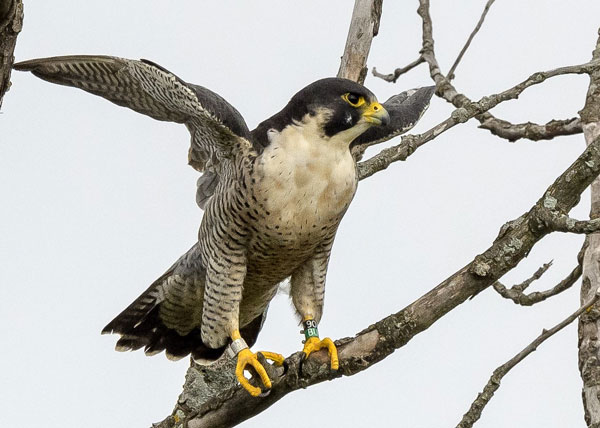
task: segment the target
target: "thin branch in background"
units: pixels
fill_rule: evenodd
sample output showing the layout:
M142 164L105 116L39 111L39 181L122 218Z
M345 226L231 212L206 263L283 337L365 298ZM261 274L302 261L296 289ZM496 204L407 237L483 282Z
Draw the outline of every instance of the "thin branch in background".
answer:
M473 102L463 95L456 94L466 100L457 104L462 106L452 112L449 118L422 134L403 136L400 144L383 150L376 155L365 161L358 164L359 178L364 179L386 168L393 162L404 160L418 148L459 123L463 123L478 115L487 111L506 101L516 99L524 91L531 86L539 84L550 78L566 74L588 74L600 67L600 60L583 64L563 67L543 72L536 72L520 83L502 92L483 97L478 102ZM438 81L448 81L440 72L436 72ZM437 63L433 57L431 68L435 68Z
M526 290L532 283L540 279L547 271L552 265L554 261L550 261L550 262L543 264L533 275L522 282L511 287L511 290L522 292ZM493 285L495 287L499 282Z
M591 300L587 302L576 311L560 323L548 330L544 329L538 337L520 352L507 362L496 369L485 386L483 390L472 403L469 409L458 424L456 428L471 428L480 417L483 410L500 386L502 378L514 367L525 358L534 351L546 340L578 318L582 314L590 309L600 298L600 289L598 289Z
M540 278L548 269L551 266L552 262L545 264L535 272L533 276L525 281L510 288L508 288L498 281L493 284L493 288L503 297L511 300L516 304L524 306L531 306L559 294L573 286L581 277L583 272L583 260L585 252L588 246L588 239L587 236L577 256L577 265L565 278L552 288L541 292L533 292L529 294L524 293L531 283ZM539 218L530 224L540 221Z
M498 118L488 112L476 117L480 122L479 128L488 130L493 134L510 142L514 142L520 139L527 139L532 141L549 140L559 136L573 135L582 133L581 120L577 117L564 120L552 120L542 125L530 122L514 124Z
M416 13L422 18L422 44L421 55L429 65L430 75L434 81L438 90L444 98L451 97L459 94L441 71L440 67L435 54L433 34L433 26L431 17L429 12L430 8L429 0L419 0L419 6Z
M432 20L429 12L430 6L429 0L419 0L418 14L422 19L422 48L421 52L423 57L429 65L430 75L437 87L436 93L457 108L465 106L472 102L468 97L458 91L442 73L436 58L434 46ZM490 130L496 135L514 141L520 138L529 138L526 132L534 130L538 140L545 139L551 139L559 135L570 135L582 132L579 124L551 122L545 125L532 124L528 126L514 125L509 122L495 118L489 111L474 117L482 123L482 128Z
M475 36L481 28L487 14L491 6L495 0L488 0L485 6L481 16L476 26L472 32L469 37L449 71L447 75L447 79L452 80L455 76L455 71L467 50L471 44Z
M524 291L528 284L523 287L524 283L515 285L511 288L505 287L502 283L498 282L493 284L493 288L503 297L511 300L516 304L524 306L531 306L559 294L568 289L580 279L582 274L582 267L579 263L565 278L552 288L541 292L533 292L529 294L525 294ZM535 278L544 266L534 274L534 276L525 282L539 279L539 277Z
M425 62L424 58L420 55L416 60L404 67L396 68L393 73L387 74L382 74L377 71L376 67L373 67L372 72L373 76L380 78L388 82L395 83L400 76L408 72L419 65Z

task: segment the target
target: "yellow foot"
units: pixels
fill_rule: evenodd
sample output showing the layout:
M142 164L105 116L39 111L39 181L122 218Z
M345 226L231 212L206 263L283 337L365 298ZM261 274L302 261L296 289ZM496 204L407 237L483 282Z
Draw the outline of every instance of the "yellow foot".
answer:
M270 389L272 385L270 380L262 364L258 360L256 354L245 348L240 351L237 356L236 376L242 387L248 391L252 396L257 397L262 393L261 389L250 384L248 380L244 375L244 371L247 367L249 365L253 367L259 376L264 386L268 389ZM282 355L270 352L260 352L265 358L273 361L278 365L283 364L284 359Z
M285 358L280 354L272 352L264 351L259 351L258 353L262 354L265 358L272 361L278 366L282 366L284 362Z
M326 348L330 357L330 366L332 370L337 370L339 367L339 363L337 350L335 345L330 338L319 339L318 337L311 337L306 340L303 351L305 354L306 358L313 352Z

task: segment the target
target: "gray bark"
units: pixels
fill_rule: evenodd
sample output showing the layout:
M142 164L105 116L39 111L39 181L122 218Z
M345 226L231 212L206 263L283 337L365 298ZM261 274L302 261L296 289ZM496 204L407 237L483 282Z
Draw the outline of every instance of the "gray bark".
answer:
M581 317L579 323L579 367L583 383L582 395L587 427L600 428L600 308L596 305ZM587 146L600 136L600 71L596 70L590 74L590 82L585 105L580 114L585 138ZM582 302L591 297L600 283L600 234L596 233L588 236L588 247L584 255L583 270L583 283L580 297ZM600 218L600 179L595 179L591 186L591 207L590 218ZM593 60L600 60L600 37L593 53Z
M22 0L0 0L0 108L1 108L4 95L10 87L10 78L13 62L14 64L14 51L16 44L16 39L22 28L23 18L23 5Z
M350 26L343 55L337 76L356 81L363 84L368 70L366 63L369 53L373 37L377 35L379 28L383 0L356 0L354 7Z

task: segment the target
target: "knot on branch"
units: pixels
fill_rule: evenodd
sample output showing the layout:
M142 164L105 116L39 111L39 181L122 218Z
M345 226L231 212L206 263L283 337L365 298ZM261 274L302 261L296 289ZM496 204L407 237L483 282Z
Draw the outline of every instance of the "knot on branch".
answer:
M530 220L530 230L534 233L540 233L545 234L551 232L559 232L581 234L590 234L600 232L600 218L582 221L570 217L566 214L561 212L557 206L557 200L551 196L547 195L542 201L542 205L538 207L534 210L534 214Z
M406 135L401 138L401 142L405 145L406 149L406 153L404 157L399 160L404 160L413 153L415 152L419 145L419 140L420 142L421 136L419 135L415 135L409 134L411 135ZM400 150L398 150L398 153L400 153Z
M541 72L536 72L531 75L528 80L529 80L534 84L542 83L546 78L546 77L545 73Z
M472 115L470 114L469 113L467 109L463 107L460 107L453 111L451 114L452 119L459 123L463 123L468 121Z
M470 272L480 277L485 277L489 275L491 268L490 263L483 256L479 255L475 259L470 268Z

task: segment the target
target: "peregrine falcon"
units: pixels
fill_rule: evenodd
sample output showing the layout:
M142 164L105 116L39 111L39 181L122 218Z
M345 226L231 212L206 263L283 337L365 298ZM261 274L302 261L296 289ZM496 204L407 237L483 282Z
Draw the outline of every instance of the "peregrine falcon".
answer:
M306 356L319 349L328 350L331 369L336 370L339 364L336 347L329 338L320 339L317 327L322 316L327 267L337 228L355 193L358 181L356 163L351 153L352 146L384 141L402 133L414 126L428 106L434 89L429 87L406 91L380 105L373 93L355 82L339 78L323 78L301 89L282 110L250 131L240 113L219 95L203 87L187 83L154 62L103 56L68 56L32 60L15 64L14 69L28 71L50 82L79 88L156 119L186 124L191 136L189 164L203 174L198 181L197 202L204 211L197 242L142 294L103 329L102 333L120 334L116 347L119 351L143 349L149 356L164 351L169 358L177 359L190 354L197 360L216 360L226 351L237 359L236 378L253 397L261 394L261 388L251 385L243 371L253 366L266 390L272 385L264 368L249 347L253 345L265 319L267 309L281 282L290 277L291 299L304 329L305 341L303 350ZM261 352L268 359L282 365L283 356L270 352Z

